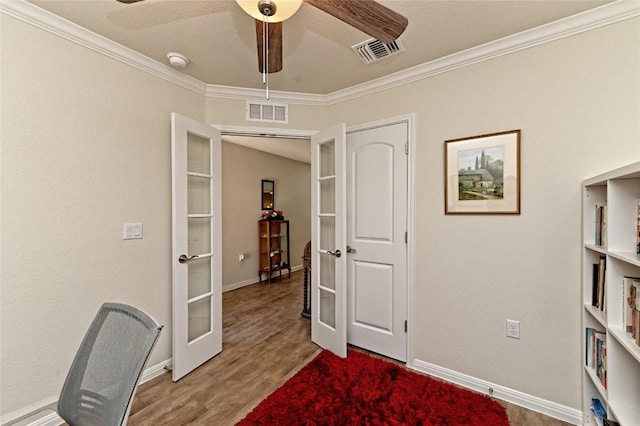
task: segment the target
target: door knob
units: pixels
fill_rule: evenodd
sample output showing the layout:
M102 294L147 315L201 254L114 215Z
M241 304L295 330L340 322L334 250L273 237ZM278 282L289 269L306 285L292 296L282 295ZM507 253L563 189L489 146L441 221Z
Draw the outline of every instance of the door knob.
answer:
M187 263L193 260L194 260L198 259L198 255L194 255L189 257L187 255L183 254L181 255L180 255L178 259L179 263Z
M356 249L354 249L350 246L348 245L346 249L347 249L347 253L356 253Z
M339 258L340 256L341 258L341 251L338 249L333 252L329 250L326 252L329 254Z

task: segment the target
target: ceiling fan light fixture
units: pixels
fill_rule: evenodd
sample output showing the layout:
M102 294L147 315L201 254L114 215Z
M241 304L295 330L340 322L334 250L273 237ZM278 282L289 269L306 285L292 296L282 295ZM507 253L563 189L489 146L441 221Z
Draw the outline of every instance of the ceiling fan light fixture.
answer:
M270 23L281 22L293 16L298 10L304 0L235 0L242 9L248 14L258 20L264 20L268 15L268 20Z

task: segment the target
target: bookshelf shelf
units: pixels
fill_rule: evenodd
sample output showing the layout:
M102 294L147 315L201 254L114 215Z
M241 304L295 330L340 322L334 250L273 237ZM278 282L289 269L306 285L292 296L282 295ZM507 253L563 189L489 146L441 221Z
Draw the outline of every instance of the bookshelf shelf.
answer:
M617 419L621 419L619 421L620 424L624 424L635 425L640 424L640 412L636 409L629 407L614 404L614 408L612 410Z
M640 363L640 346L637 345L628 333L627 333L620 328L609 327L609 333L617 340L619 344L623 346L626 351Z
M607 402L608 398L606 389L603 387L598 378L595 374L593 369L587 366L586 365L584 369L586 374L590 379L595 388L598 392L602 402L605 403Z
M604 313L600 311L595 307L590 305L591 304L585 304L585 309L590 316L599 323L599 324L602 328L606 328L607 323L606 320Z
M640 254L636 253L637 238L640 232L638 220L638 205L640 198L640 161L583 181L583 204L582 321L583 366L582 391L582 403L584 425L594 424L590 408L594 398L599 399L607 412L608 419L613 420L624 426L640 426L640 346L628 331L628 309L625 305L627 293L626 277L640 277ZM606 372L588 365L589 359L594 359ZM604 271L598 280L596 264L600 265ZM591 328L601 333L588 333Z
M640 267L640 254L633 252L620 252L610 251L608 254L610 257L618 259L638 267Z
M586 244L585 247L587 249L604 255L605 253L606 255L607 251L606 247L599 246L594 244Z

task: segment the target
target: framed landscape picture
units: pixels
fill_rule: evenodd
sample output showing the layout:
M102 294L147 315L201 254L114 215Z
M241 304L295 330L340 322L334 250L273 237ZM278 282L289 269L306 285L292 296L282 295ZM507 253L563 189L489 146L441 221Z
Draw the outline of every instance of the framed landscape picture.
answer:
M520 130L508 131L445 141L445 214L520 214Z

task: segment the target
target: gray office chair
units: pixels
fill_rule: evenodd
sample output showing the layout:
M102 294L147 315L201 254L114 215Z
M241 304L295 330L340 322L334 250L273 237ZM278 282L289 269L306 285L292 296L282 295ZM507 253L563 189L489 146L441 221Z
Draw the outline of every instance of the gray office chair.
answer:
M163 328L144 312L128 305L113 303L105 303L101 307L86 333L65 380L57 405L57 413L71 426L105 426L126 425L132 401L147 360ZM14 419L14 423L26 417L21 415L21 419Z

